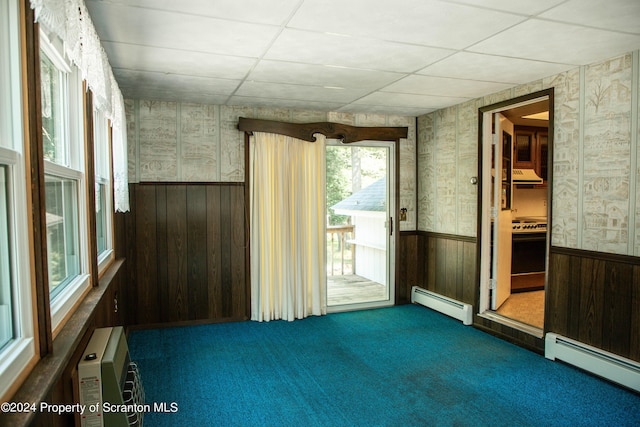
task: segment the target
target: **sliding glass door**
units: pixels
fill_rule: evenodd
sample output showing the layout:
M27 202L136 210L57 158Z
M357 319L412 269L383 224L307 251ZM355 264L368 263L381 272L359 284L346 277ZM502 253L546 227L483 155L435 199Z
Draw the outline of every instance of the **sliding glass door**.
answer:
M326 194L327 216L326 226L327 246L327 305L329 311L339 311L393 304L393 266L392 262L393 242L393 202L392 144L370 142L346 145L328 141L326 152Z

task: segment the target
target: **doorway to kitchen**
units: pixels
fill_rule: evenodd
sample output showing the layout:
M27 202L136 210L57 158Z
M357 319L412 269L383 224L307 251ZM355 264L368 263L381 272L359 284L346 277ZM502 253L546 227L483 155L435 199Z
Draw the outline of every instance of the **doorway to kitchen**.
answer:
M481 158L481 211L479 240L481 253L480 266L480 294L479 315L539 337L543 337L545 292L550 229L550 189L551 139L548 135L553 135L553 102L551 91L543 91L534 94L482 108L480 122L482 131Z
M394 210L393 190L393 144L370 141L345 145L328 139L326 150L326 197L327 215L326 219L327 253L327 311L332 312L393 305L393 260L394 246L392 218L391 214Z

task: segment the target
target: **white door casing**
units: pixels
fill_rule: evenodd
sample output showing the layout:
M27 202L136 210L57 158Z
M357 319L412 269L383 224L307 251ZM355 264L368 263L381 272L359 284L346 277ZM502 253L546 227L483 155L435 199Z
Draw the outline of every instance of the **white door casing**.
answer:
M494 173L494 197L493 204L496 213L493 231L494 235L492 275L494 286L491 301L491 310L497 310L511 294L511 268L512 246L512 216L511 205L512 191L511 187L512 165L512 145L514 130L514 125L500 113L495 113L495 130L497 138L494 137L495 145L495 154L494 163L497 167Z

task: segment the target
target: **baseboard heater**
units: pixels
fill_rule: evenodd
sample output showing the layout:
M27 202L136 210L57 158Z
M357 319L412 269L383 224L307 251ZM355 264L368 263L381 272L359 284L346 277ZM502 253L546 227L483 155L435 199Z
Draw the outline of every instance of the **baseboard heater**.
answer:
M464 325L471 325L473 317L472 308L470 304L463 303L456 300L421 288L413 285L411 293L411 302L416 303L440 312L458 320L462 321Z
M545 358L552 360L557 359L614 382L636 391L640 391L640 363L622 357L571 339L552 333L547 333L545 339Z

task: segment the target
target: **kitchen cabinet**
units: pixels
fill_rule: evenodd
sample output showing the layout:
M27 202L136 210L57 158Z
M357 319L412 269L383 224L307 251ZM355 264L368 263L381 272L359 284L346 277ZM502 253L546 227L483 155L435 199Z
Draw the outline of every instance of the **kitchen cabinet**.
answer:
M546 129L543 131L537 131L538 157L539 161L537 167L537 173L546 183L548 175L548 132Z
M548 129L531 127L516 126L514 132L515 135L513 147L513 167L517 169L532 169L546 182L548 174L547 160L548 158Z

